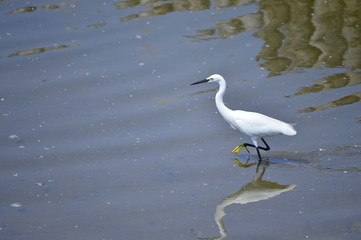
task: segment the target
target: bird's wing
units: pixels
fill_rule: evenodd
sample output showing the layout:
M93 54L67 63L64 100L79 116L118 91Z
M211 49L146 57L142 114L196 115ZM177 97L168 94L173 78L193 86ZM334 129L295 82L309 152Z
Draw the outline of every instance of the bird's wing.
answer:
M239 130L251 136L256 136L263 137L276 135L281 134L285 134L286 130L291 127L293 129L291 125L281 121L256 112L251 112L237 111L236 116L235 122Z

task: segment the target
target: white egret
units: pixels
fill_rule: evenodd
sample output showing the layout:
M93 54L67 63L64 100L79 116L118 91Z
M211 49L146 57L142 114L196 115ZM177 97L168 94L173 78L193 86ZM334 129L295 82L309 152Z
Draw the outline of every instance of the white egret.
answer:
M259 113L240 110L232 110L225 106L223 99L224 94L226 89L226 81L220 74L214 74L205 79L191 84L192 85L209 82L218 82L219 86L219 90L216 94L215 100L217 108L219 112L223 117L231 126L233 129L238 130L243 133L251 137L253 144L248 143L244 143L234 148L232 152L236 154L243 148L245 148L249 154L250 153L247 147L252 147L256 149L258 156L260 162L262 160L261 155L259 149L267 151L271 149L269 146L264 139L264 138L272 136L284 134L290 136L298 134L292 125L276 119L267 116ZM265 145L265 147L258 146L258 141L260 138Z

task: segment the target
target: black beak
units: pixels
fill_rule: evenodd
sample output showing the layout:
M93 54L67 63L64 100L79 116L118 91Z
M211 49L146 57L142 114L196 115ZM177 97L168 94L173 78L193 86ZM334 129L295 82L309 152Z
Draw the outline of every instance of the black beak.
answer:
M191 84L189 85L194 85L202 83L205 83L209 81L208 79L205 79Z

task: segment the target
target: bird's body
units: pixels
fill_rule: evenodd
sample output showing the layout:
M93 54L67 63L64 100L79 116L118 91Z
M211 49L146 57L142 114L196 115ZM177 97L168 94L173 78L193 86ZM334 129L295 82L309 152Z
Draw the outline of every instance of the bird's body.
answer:
M239 110L236 110L231 113L234 118L227 118L227 116L223 116L226 121L230 124L232 128L236 129L245 134L252 137L258 137L263 138L282 134L287 135L295 135L296 133L292 126L286 123L259 113L243 111Z
M282 134L290 136L294 135L297 133L292 125L279 120L259 113L240 110L232 110L225 106L223 99L224 94L226 89L226 82L222 76L218 74L214 74L204 80L191 84L193 85L208 82L218 82L220 87L216 95L215 99L216 105L218 110L222 116L231 126L233 128L251 137L253 144L254 145L246 143L238 146L232 151L237 154L241 148L245 147L248 152L247 146L256 147L259 158L261 159L261 157L258 149L269 150L269 147L263 138ZM260 137L265 144L267 148L259 147L258 141Z

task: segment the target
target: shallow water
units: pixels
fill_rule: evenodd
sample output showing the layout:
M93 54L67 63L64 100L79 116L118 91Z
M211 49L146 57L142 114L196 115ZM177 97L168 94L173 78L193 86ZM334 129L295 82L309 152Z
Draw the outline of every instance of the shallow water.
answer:
M1 1L0 68L2 87L0 91L1 152L0 157L1 198L0 239L306 239L359 239L361 235L361 177L360 116L361 80L360 7L357 1L277 1L106 1L9 1ZM258 168L255 152L232 154L231 150L237 145L250 139L231 129L217 112L214 101L217 85L188 85L215 73L220 73L226 78L228 86L225 101L230 108L256 111L296 124L298 133L295 137L279 136L268 139L272 151L263 153L265 160Z

